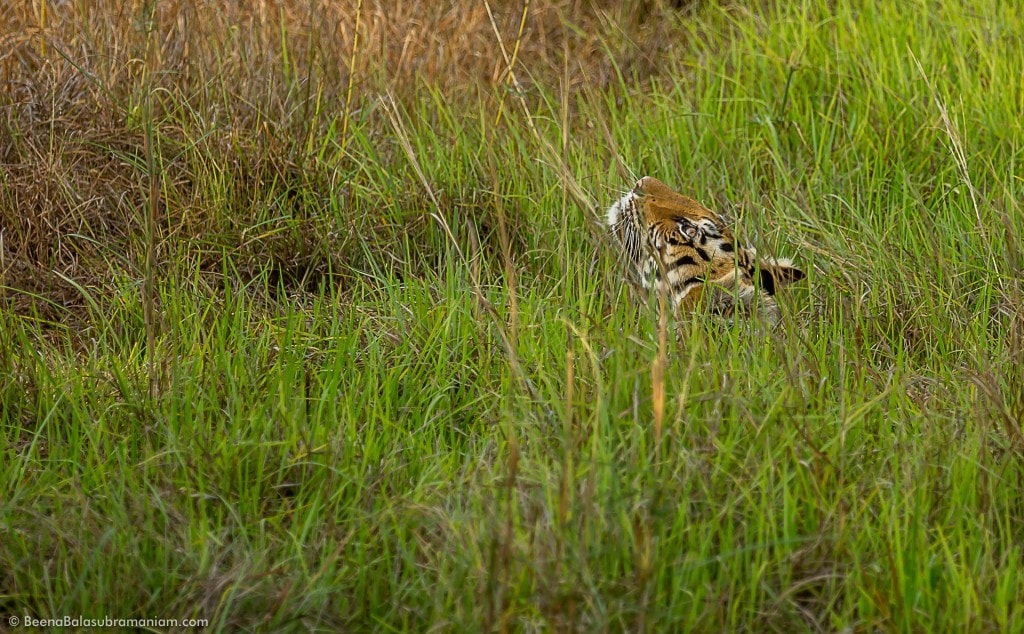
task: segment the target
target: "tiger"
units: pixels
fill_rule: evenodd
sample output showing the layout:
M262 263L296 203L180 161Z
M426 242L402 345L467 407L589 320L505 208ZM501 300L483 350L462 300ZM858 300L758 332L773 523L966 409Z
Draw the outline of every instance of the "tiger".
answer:
M781 320L780 310L775 297L776 291L806 276L790 259L759 257L754 247L738 245L724 218L691 198L681 195L656 178L646 176L637 181L633 189L612 204L607 213L607 223L646 291L666 292L677 315L689 313L706 304L713 313L731 319L744 315L759 315L775 326Z

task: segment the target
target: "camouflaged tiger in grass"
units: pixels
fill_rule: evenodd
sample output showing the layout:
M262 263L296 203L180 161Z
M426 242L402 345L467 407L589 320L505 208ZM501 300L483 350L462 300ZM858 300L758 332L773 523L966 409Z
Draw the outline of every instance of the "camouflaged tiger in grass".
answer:
M761 314L773 324L779 322L780 312L774 296L778 289L803 278L805 274L788 260L758 257L753 247L737 245L733 234L722 217L692 199L679 194L657 179L647 176L639 180L633 189L610 207L607 217L609 226L635 268L645 289L661 292L663 286L678 313L690 312L703 303L715 313L730 317L739 314Z

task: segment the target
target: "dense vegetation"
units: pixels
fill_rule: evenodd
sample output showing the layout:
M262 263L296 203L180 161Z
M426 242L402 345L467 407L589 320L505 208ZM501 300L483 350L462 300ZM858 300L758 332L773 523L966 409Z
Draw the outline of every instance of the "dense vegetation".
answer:
M1024 627L1024 303L1022 299L1024 19L1011 3L886 0L725 3L510 1L281 3L248 7L185 3L0 3L0 379L0 615L203 618L216 630L299 631L1018 631ZM761 251L794 257L810 278L782 295L783 324L722 323L704 314L661 322L657 302L638 302L600 224L603 207L647 173L728 214Z

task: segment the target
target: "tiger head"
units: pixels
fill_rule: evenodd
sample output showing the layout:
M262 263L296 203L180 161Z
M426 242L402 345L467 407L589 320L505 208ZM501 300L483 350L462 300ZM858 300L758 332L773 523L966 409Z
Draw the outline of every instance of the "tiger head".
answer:
M738 245L724 218L708 209L695 200L677 193L655 178L647 176L638 181L632 190L613 204L608 211L607 222L638 274L644 288L667 292L678 312L689 312L704 302L716 313L728 316L741 312L762 314L775 324L781 316L774 295L778 289L803 278L805 274L788 260L757 257L754 247Z

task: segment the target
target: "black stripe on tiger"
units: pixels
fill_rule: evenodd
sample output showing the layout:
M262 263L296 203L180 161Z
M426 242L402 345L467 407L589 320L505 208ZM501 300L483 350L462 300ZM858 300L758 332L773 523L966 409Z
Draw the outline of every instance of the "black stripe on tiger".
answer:
M684 266L693 266L697 264L696 260L690 255L684 255L671 262L667 268L671 271Z

